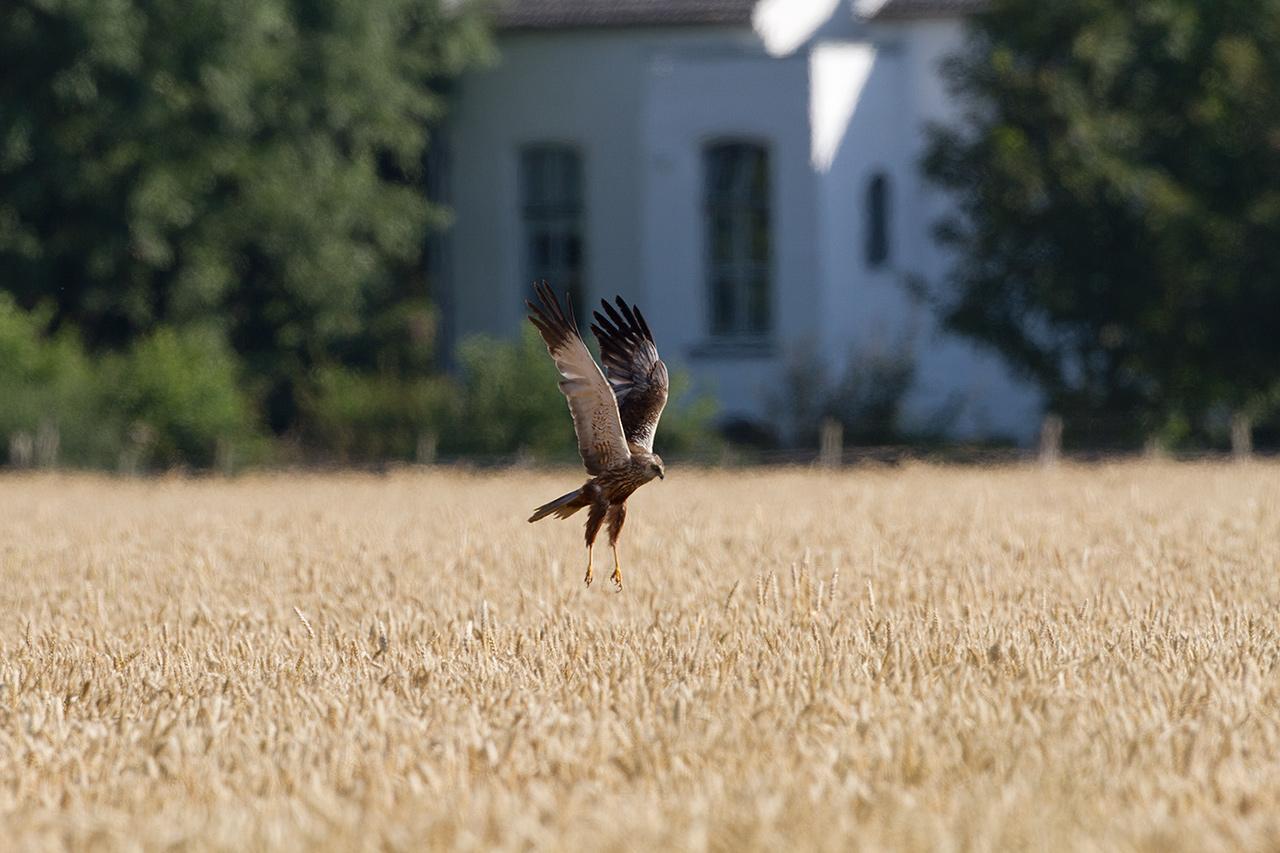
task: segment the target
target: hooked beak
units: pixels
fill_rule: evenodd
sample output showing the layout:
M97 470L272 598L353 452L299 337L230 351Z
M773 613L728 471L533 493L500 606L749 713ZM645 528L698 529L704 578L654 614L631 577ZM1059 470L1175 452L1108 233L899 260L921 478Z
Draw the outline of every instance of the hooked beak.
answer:
M665 479L665 475L663 471L659 470L658 475L659 479Z

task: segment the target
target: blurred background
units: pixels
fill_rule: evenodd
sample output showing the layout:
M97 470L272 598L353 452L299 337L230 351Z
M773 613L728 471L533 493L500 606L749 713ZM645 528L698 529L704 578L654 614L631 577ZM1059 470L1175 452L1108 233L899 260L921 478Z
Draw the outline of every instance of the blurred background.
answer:
M0 7L0 459L12 467L65 466L127 471L446 461L572 461L575 443L549 358L522 318L535 278L569 294L581 320L597 300L619 294L642 306L676 379L656 448L669 458L737 462L933 455L1005 459L1037 453L1246 453L1280 446L1280 0L497 0L10 0Z

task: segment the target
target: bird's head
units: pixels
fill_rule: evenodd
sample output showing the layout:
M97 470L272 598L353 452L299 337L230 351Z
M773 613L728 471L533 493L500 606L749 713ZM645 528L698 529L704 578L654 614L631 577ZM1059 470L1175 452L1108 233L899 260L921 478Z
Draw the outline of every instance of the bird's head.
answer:
M663 460L657 454L652 454L647 466L647 472L650 479L656 478L665 479L665 470Z

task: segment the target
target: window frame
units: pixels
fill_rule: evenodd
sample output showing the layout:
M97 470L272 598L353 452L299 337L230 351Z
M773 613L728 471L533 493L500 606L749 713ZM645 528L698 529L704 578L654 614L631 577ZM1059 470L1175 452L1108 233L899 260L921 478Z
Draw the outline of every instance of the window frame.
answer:
M517 206L520 234L520 265L526 290L531 289L533 282L545 279L558 292L566 293L580 323L587 303L587 163L582 147L574 142L555 139L535 139L519 143L516 153ZM533 242L543 236L549 241L551 260L544 264L537 261ZM548 155L564 158L553 166L544 160L536 175L532 170L533 158ZM575 238L577 245L576 261L568 259L567 242ZM558 187L550 186L549 176L557 172Z
M881 270L890 266L893 257L892 198L893 190L891 176L887 169L876 169L867 180L864 198L864 217L863 261L867 270Z
M777 324L775 290L776 227L775 174L773 151L769 140L753 136L732 135L706 138L700 148L704 303L706 307L706 336L714 344L734 346L766 346L773 340ZM729 192L717 197L713 171L720 167L715 157L758 156L762 176L745 173L731 176ZM717 284L726 278L730 281L731 311L727 326L719 325ZM718 257L718 225L728 219L728 252L725 258ZM762 320L757 324L752 316L753 300L762 300ZM763 233L763 251L752 247ZM749 186L759 179L758 194ZM758 286L764 293L751 293Z

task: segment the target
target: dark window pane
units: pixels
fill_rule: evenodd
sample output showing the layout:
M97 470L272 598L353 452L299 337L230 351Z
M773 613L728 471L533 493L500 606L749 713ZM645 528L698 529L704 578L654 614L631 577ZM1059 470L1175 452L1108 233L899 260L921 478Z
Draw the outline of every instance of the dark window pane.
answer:
M571 152L565 152L563 167L562 201L567 208L576 209L581 205L582 193L582 166L580 157Z
M527 252L525 275L528 281L546 279L556 291L571 291L579 304L585 291L581 278L584 254L582 216L583 168L581 156L571 146L539 144L527 146L521 150L519 159L522 214Z
M729 181L732 176L729 166L727 150L723 147L709 149L705 158L706 180L706 193L709 201L725 199L729 190Z
M544 231L536 230L531 233L531 263L536 270L544 270L551 265L552 253L552 237Z
M770 285L768 274L771 249L768 151L760 145L743 142L713 144L704 150L705 212L705 239L711 312L711 333L718 336L763 335L770 331Z
M760 263L768 262L770 255L770 242L769 217L767 208L754 208L748 213L750 224L750 243L749 260Z
M768 177L767 160L763 150L757 149L751 152L748 162L744 167L749 177L749 200L756 204L767 204L768 192Z
M575 214L581 209L583 173L581 158L573 149L563 146L538 145L526 147L521 153L521 171L522 205L525 209L551 215Z
M714 334L730 334L734 331L735 321L734 299L735 293L734 282L726 275L720 275L715 278L713 285L712 328Z
M771 310L767 277L763 273L752 276L748 281L747 300L747 321L748 331L755 336L767 333L770 328Z
M564 259L566 252L566 236L561 228L554 228L549 231L550 248L549 255L549 265L557 270L563 270L565 266Z
M731 262L733 255L732 226L732 215L726 210L715 210L710 215L710 232L711 259L713 264L725 264Z
M866 226L865 249L867 267L873 268L881 266L888 261L890 244L889 231L889 189L888 178L881 173L874 176L868 184L866 206Z
M558 205L562 203L565 195L564 188L564 152L554 149L548 149L543 155L541 169L546 187L544 197L545 202L550 205Z
M525 150L521 157L521 173L522 203L526 208L543 203L543 194L540 180L543 172L540 166L539 151Z
M729 158L729 167L731 174L728 182L729 186L729 197L732 202L739 205L746 200L750 166L750 153L742 146L733 146Z
M541 169L545 186L543 198L544 203L553 208L559 208L564 205L567 195L565 184L566 177L565 170L565 153L558 150L548 150L544 155Z

